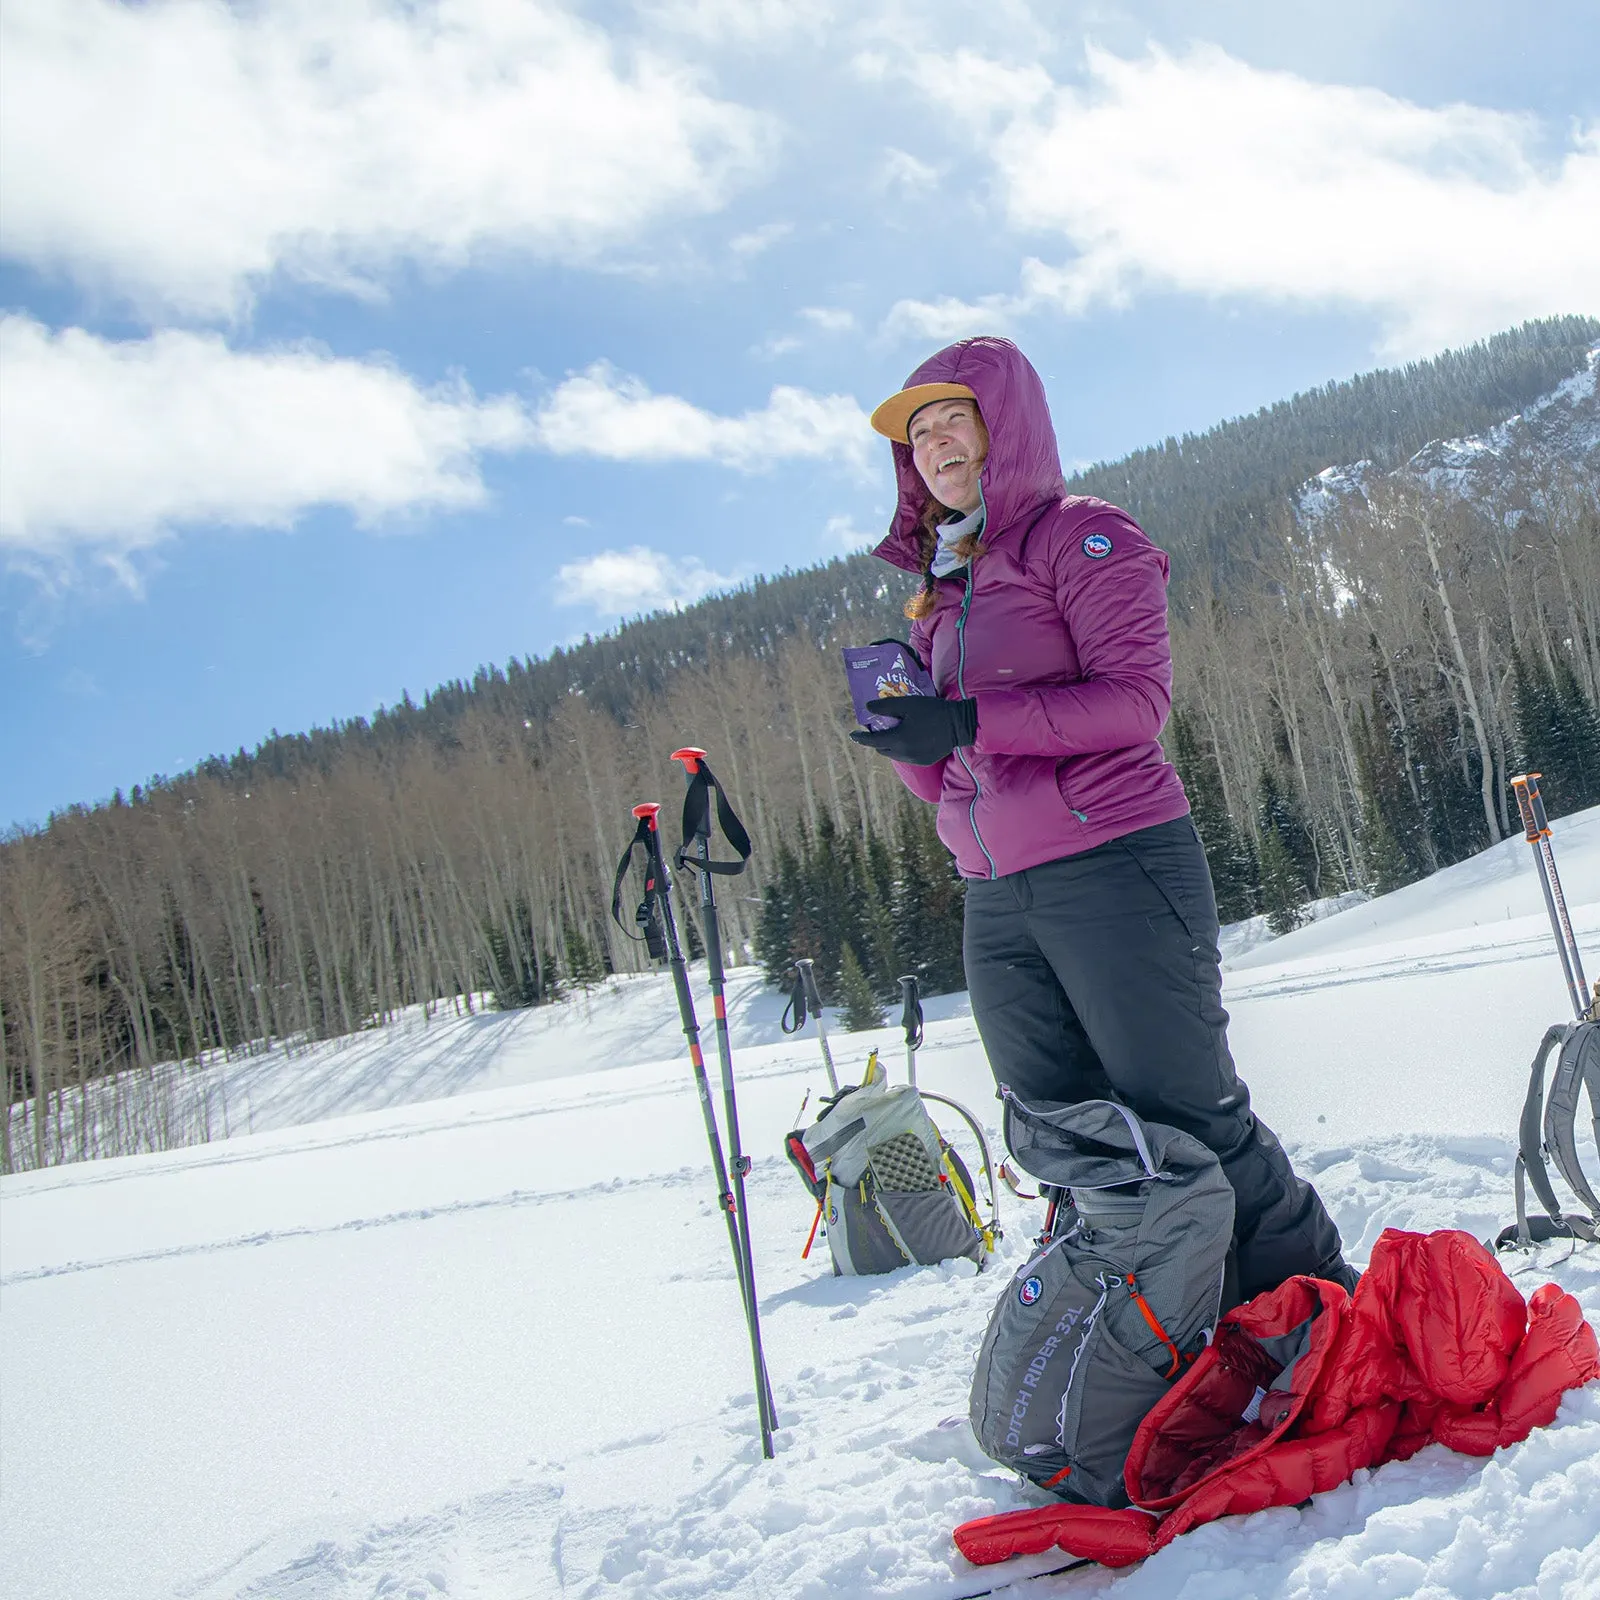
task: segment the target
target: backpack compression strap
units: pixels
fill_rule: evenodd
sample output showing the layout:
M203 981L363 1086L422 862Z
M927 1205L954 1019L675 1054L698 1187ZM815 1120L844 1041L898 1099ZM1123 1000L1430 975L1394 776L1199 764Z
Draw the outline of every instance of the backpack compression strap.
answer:
M984 1237L987 1248L992 1252L996 1241L1003 1235L999 1223L998 1190L994 1165L987 1139L982 1128L970 1111L953 1099L925 1090L918 1090L922 1099L947 1106L962 1118L971 1132L978 1146L983 1172L988 1184L990 1216L986 1225L977 1213L977 1198L975 1194L970 1197L973 1214L971 1221Z
M1528 1089L1519 1125L1519 1149L1515 1169L1516 1224L1498 1236L1497 1247L1515 1244L1524 1248L1552 1237L1575 1237L1593 1242L1600 1238L1600 1203L1583 1172L1576 1149L1575 1128L1579 1089L1587 1087L1598 1136L1600 1132L1600 1023L1556 1024L1547 1030L1532 1064ZM1564 1180L1588 1207L1594 1219L1562 1214L1545 1161L1547 1153ZM1530 1182L1549 1219L1528 1217L1525 1185ZM1547 1102L1544 1092L1545 1064L1556 1045L1561 1047Z
M722 786L705 761L702 753L685 750L674 757L690 756L693 762L683 810L683 844L676 856L680 864L717 874L736 875L744 871L752 852L751 842L747 831L733 809ZM715 791L717 818L724 836L740 857L735 863L709 860L711 794ZM699 860L688 853L692 841L702 836L708 841L707 860Z

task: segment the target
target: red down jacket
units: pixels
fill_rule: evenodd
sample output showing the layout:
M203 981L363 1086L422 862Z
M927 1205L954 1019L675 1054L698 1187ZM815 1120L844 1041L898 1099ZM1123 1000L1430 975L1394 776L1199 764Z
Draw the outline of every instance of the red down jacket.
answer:
M1386 1230L1352 1298L1341 1286L1299 1276L1224 1315L1212 1344L1144 1419L1131 1447L1124 1478L1134 1510L1064 1504L985 1517L956 1528L955 1544L971 1562L986 1564L1055 1547L1115 1567L1142 1560L1184 1532L1219 1517L1295 1503L1341 1484L1360 1468L1406 1458L1433 1441L1468 1454L1487 1455L1553 1420L1562 1394L1600 1375L1596 1335L1573 1296L1548 1283L1526 1303L1485 1246L1461 1231L1420 1234Z

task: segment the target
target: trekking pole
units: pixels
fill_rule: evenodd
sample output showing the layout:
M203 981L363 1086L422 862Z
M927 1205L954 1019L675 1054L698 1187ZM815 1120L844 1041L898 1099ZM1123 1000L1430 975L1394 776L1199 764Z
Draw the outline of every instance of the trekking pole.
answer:
M902 975L898 981L901 989L903 1009L901 1022L905 1033L905 1038L908 1080L913 1087L917 1086L916 1054L923 1040L924 1030L924 1020L919 995L919 979L914 975Z
M742 1268L742 1281L754 1372L763 1454L769 1460L775 1453L771 1435L777 1422L762 1346L745 1183L752 1162L742 1151L725 996L725 972L719 920L714 897L713 875L742 873L752 851L749 837L698 747L683 747L673 752L671 759L683 762L687 785L683 815L683 842L676 855L678 865L697 873L724 1097L724 1114ZM711 860L711 795L715 791L718 822L741 859L733 863Z
M1554 860L1550 828L1538 783L1541 773L1531 772L1510 778L1518 802L1527 841L1533 849L1545 901L1577 1021L1584 1021L1588 1015L1589 998L1579 950Z
M795 963L798 976L795 1011L796 1017L796 1031L803 1025L805 1008L809 1006L817 1025L819 1041L831 1092L837 1095L839 1084L829 1044L822 1002L814 971L814 961L810 958L798 958Z
M645 895L636 916L652 959L666 959L670 967L709 1144L718 1191L718 1204L724 1215L742 1299L748 1300L735 1206L703 1057L699 1028L671 897L671 881L661 852L658 819L660 804L644 803L631 808L639 826L620 863L613 896L612 917L626 933L620 913L621 887L636 846L644 846L646 863Z

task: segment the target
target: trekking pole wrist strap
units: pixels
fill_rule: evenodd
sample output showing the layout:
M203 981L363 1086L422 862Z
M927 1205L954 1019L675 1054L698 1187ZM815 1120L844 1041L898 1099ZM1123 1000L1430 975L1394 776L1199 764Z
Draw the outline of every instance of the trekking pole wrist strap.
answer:
M807 998L805 976L802 969L796 964L794 980L780 1024L782 1032L787 1035L799 1032L807 1020Z
M679 864L719 875L737 875L744 871L753 850L747 830L733 809L720 782L702 757L697 763L686 790L682 819L683 842L677 854ZM709 856L711 832L711 798L714 791L716 802L716 814L722 833L739 857L738 861L714 861ZM689 854L691 843L698 838L705 838L707 854L703 861Z
M638 942L648 942L646 936L632 933L624 921L621 912L623 888L636 851L642 846L645 852L646 878L644 900L636 920L642 924L653 911L652 901L660 887L657 880L658 841L648 816L640 816L636 831L621 855L615 875L610 908L612 919L627 937Z

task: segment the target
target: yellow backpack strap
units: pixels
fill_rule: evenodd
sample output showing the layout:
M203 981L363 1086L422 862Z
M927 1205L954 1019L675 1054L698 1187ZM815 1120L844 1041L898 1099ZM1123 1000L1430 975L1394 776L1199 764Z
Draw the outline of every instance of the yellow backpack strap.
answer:
M973 1195L968 1190L962 1181L957 1167L951 1156L949 1146L945 1144L942 1154L942 1163L946 1170L947 1177L969 1222L982 1237L986 1250L992 1253L995 1247L994 1229L984 1225Z

